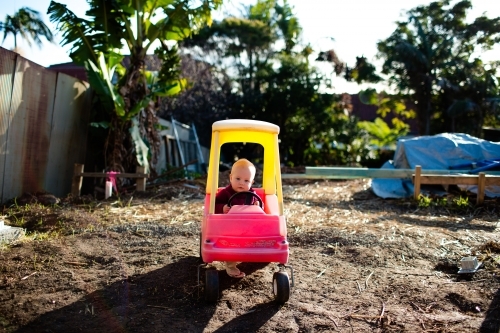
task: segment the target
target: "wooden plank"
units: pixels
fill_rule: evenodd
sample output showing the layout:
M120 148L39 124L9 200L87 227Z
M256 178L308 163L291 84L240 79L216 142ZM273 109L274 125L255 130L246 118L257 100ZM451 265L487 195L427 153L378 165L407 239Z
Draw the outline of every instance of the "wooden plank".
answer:
M105 178L110 176L106 173L90 173L92 172L84 173L84 164L75 164L74 169L74 174L72 184L72 196L80 196L80 192L82 184L82 177L96 177ZM140 166L136 167L136 168L136 173L118 173L114 175L115 177L130 178L137 178L136 185L137 191L145 191L146 187L146 180L150 175L145 173L145 168Z
M74 197L79 197L82 185L83 177L81 176L83 173L84 169L84 165L82 164L74 164L74 174L72 182L71 192Z
M411 170L411 174L407 178L406 173L401 177L398 173L392 174L394 175L389 175L385 173L369 173L365 175L352 176L344 175L329 175L331 176L309 174L305 173L291 174L282 174L282 179L345 179L368 178L406 178L411 179L416 170Z
M451 175L437 175L425 174L420 176L420 184L429 184L452 185L477 185L478 181L478 175L463 175L459 176Z
M490 186L493 185L500 185L500 176L495 176L487 175L482 172L477 175L460 175L462 176L454 175L435 175L427 174L421 175L421 184L435 184L448 185L452 184L461 185L478 185L478 178L482 175L485 179L485 184Z
M484 201L486 186L495 185L500 185L500 177L488 175L481 171L478 175L463 175L459 176L453 175L420 175L417 167L413 178L414 186L414 198L418 200L418 195L420 191L420 185L423 184L455 185L477 185L477 205L481 205Z
M328 179L335 179L337 178L326 177L322 175L311 175L303 173L298 173L296 174L282 174L281 177L283 179Z
M114 177L121 178L148 178L148 175L143 173L119 173L114 175L116 176ZM74 175L77 176L88 177L105 178L109 176L105 173L87 173L81 172L77 174Z
M486 185L490 186L497 185L495 186L500 186L500 176L492 176L482 172L485 176Z
M384 169L364 168L342 167L306 167L306 176L288 176L291 175L305 175L303 174L287 174L284 178L293 179L291 178L304 179L344 179L367 178L406 178L411 179L415 171L414 169ZM449 175L468 174L469 170L462 170L422 169L422 173L428 174L445 175ZM488 175L500 175L500 171L490 171L484 173Z
M411 169L378 169L360 168L338 167L306 167L306 174L282 174L282 179L342 179L365 178L411 178L414 184L414 197L417 201L420 194L420 188L422 184L457 185L477 185L477 204L482 204L484 200L486 186L496 185L500 185L500 172L496 171L490 171L482 172L478 174L468 174L469 170L422 170L421 166L416 166L415 170Z
M146 177L138 178L136 181L136 190L144 192L146 189L146 183L147 176L145 173L145 167L141 166L137 166L136 168L136 172L137 174L141 174Z
M411 178L412 174L414 173L414 169L378 169L362 168L340 167L306 167L306 175L322 176L322 178L331 179L342 179L365 178Z

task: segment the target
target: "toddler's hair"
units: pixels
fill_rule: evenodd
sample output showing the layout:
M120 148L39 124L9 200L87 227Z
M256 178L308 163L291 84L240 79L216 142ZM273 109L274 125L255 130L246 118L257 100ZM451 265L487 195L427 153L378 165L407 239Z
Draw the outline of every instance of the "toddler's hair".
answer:
M252 163L248 160L244 158L242 158L238 160L233 164L231 171L231 173L234 169L242 167L249 168L251 172L252 176L252 180L254 178L256 173L256 169L253 163Z

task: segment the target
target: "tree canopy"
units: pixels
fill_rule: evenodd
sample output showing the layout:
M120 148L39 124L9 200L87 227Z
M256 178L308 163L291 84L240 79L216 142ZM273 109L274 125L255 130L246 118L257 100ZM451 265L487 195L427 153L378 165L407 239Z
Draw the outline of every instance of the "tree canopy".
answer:
M301 25L287 1L259 0L253 5L247 6L241 16L229 16L201 30L199 34L182 41L181 46L183 51L192 55L192 59L202 62L208 62L232 81L224 106L214 108L226 110L222 117L264 120L280 126L281 153L285 162L290 165L298 165L324 163L357 163L364 139L354 140L359 131L354 118L349 115L346 100L341 96L321 92L321 89L329 86L329 79L310 63L311 47L301 43ZM243 145L225 153L230 156L248 156L255 147L248 145ZM169 113L181 118L187 111L178 102L176 107L171 105Z
M280 125L281 150L284 162L291 165L344 164L354 165L367 158L374 146L391 146L398 137L408 132L408 126L404 121L413 117L413 113L406 109L408 99L414 103L420 134L432 134L448 131L463 132L480 136L484 124L500 124L499 109L500 96L498 71L500 62L485 63L480 58L480 51L490 49L500 41L500 19L483 16L471 20L466 16L472 5L470 0L444 0L417 7L407 12L407 17L396 24L395 32L377 44L379 57L383 60L382 74L363 56L356 58L355 66L349 66L338 58L334 50L320 52L316 60L332 62L336 74L356 83L383 82L394 88L395 94L368 92L360 93L378 106L380 119L362 123L350 114L349 95L326 93L326 88L331 88L328 76L318 70L310 60L313 49L301 40L302 27L287 0L258 0L239 15L229 16L211 23L210 11L220 5L223 0L207 0L194 3L187 0L147 1L90 0L89 19L77 17L63 5L52 1L48 12L63 34L63 43L71 46L71 58L86 65L90 82L97 93L101 111L95 115L93 124L109 130L105 140L107 166L119 171L125 170L136 164L144 165L153 160L159 142L156 133L158 106L164 115L195 124L203 140L209 140L211 122L228 118L258 119ZM154 52L163 65L156 74L145 68L144 59L156 40L161 42ZM249 154L257 147L243 145L225 153L232 158ZM123 56L117 51L124 46L131 52L127 66L122 65ZM390 125L381 120L388 112L395 116Z
M453 4L448 0L432 2L426 6L419 6L409 11L407 21L397 22L397 27L390 37L378 43L379 56L384 60L382 72L388 75L388 81L397 91L413 98L416 104L420 134L427 134L460 130L478 135L484 122L485 114L494 110L487 101L498 95L497 63L485 64L476 57L481 50L487 50L500 41L500 18L488 18L482 15L468 23L467 13L472 7L471 1L463 0ZM461 114L473 115L477 121L473 128L457 127L454 120Z

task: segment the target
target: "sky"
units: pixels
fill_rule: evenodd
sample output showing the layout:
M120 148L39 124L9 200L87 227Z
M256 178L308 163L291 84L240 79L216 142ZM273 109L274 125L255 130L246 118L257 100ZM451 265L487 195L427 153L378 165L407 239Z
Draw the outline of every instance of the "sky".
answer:
M303 29L302 37L304 44L309 43L315 51L334 49L341 60L352 66L355 62L356 56L364 56L370 61L378 65L381 61L376 59L376 43L390 36L396 27L395 22L399 20L406 20L406 11L420 5L428 5L431 1L425 0L288 0ZM34 62L47 67L54 64L70 62L68 47L64 48L59 46L60 38L56 34L56 44L52 44L45 41L40 49L36 44L30 48L26 43L18 40L18 44L24 57ZM3 2L0 8L0 21L4 20L6 15L12 15L22 7L29 7L40 12L46 24L55 32L55 26L49 20L47 13L50 0L12 0ZM500 16L500 5L491 0L472 0L473 9L469 13L468 17L472 19L484 13L490 18ZM328 75L332 75L332 81L336 92L355 93L368 86L360 86L354 83L346 83L343 79L335 77L331 72L331 65L324 63L315 63L318 67ZM78 16L83 16L87 8L87 0L60 0L56 2L64 4ZM231 0L214 18L220 18L223 12L232 11L241 2L245 4L251 4L256 2L249 0ZM500 60L500 44L494 50L482 56L483 60ZM7 49L13 49L13 37L7 37L0 46ZM0 41L3 40L3 33L0 34Z

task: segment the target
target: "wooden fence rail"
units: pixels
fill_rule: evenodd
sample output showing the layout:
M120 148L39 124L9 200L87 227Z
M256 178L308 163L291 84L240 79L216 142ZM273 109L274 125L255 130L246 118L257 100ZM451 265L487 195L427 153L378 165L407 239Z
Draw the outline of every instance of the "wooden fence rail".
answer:
M282 179L345 179L368 178L406 178L411 179L416 169L382 169L366 168L344 167L306 167L306 172L303 174L282 174ZM444 175L452 175L467 174L469 170L447 170L439 169L435 170L429 169L425 169L425 174ZM488 171L484 174L491 175L500 175L500 171Z
M80 193L83 180L83 177L97 177L106 178L111 176L106 173L102 173L92 172L84 173L84 164L74 164L74 173L72 183L72 195L76 197L80 196ZM145 173L145 168L140 166L136 167L136 173L118 173L113 175L114 177L125 178L137 178L136 183L136 191L145 191L146 185L146 179L148 178L148 174Z
M421 166L416 166L414 175L411 177L414 185L414 199L418 200L420 193L420 188L422 184L449 185L477 185L477 195L476 204L480 205L484 202L485 190L486 186L495 185L500 185L500 176L490 175L486 175L483 171L476 175L467 174L455 175L442 175L432 174L427 171L422 174Z
M411 179L414 184L414 198L418 199L420 192L420 187L422 184L459 185L477 185L477 204L484 203L485 187L491 185L500 185L500 171L487 171L476 174L469 174L469 170L460 170L428 169L422 170L421 166L416 166L416 169L381 169L363 168L341 167L306 167L306 172L302 174L282 174L282 179L344 179L367 178L388 178Z

